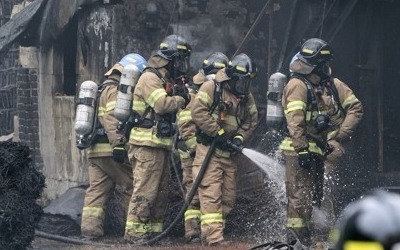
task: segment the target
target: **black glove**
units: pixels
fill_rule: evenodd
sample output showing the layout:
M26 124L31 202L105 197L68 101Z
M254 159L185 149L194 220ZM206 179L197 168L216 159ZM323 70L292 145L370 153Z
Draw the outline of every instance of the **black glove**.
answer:
M215 145L222 149L225 148L230 147L227 145L227 141L231 138L231 136L230 134L225 132L223 128L221 128L218 132L214 139Z
M116 162L120 163L124 163L126 158L127 158L127 152L124 146L125 145L118 145L113 148L113 160Z
M312 157L310 152L306 149L299 152L298 153L299 166L302 168L306 169L310 169L311 167Z
M184 98L185 99L185 103L183 107L181 108L185 108L189 103L191 99L191 97L189 93L178 93L177 96L180 96Z

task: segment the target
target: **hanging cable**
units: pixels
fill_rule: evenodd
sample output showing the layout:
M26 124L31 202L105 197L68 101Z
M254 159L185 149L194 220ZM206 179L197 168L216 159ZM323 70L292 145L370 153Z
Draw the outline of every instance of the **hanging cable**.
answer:
M324 25L325 18L326 6L326 2L328 1L324 0L323 10L322 17L321 26L320 31L319 38L322 38L322 34Z

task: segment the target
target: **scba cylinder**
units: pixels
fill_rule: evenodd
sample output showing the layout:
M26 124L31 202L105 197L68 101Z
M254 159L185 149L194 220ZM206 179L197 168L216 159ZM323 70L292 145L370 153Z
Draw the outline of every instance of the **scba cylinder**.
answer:
M133 98L133 94L134 88L140 76L139 68L135 65L129 65L125 66L122 72L120 82L118 87L118 91L115 109L114 114L117 119L121 122L127 121L131 113L132 102Z
M93 128L93 123L96 110L96 102L98 90L98 86L95 82L91 81L85 81L81 84L79 92L76 112L75 123L75 132L79 135L86 135L91 133Z
M281 100L282 98L283 89L287 81L287 77L283 74L278 72L271 75L269 79L268 85L267 100L267 115L266 119L267 127L272 130L276 130L280 129L284 120L284 113Z

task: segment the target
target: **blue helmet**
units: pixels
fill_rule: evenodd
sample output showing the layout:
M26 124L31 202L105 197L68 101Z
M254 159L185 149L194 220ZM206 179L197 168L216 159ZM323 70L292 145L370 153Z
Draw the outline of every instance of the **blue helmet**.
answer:
M139 69L142 74L143 70L147 67L147 62L141 55L134 53L133 53L125 55L119 62L122 66L126 67L124 66L131 64L136 65Z

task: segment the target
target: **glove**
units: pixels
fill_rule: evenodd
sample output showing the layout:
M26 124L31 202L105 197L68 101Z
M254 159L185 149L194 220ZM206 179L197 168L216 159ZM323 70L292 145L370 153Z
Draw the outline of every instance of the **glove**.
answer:
M226 148L227 146L227 140L229 140L231 136L230 134L225 132L223 128L221 128L217 133L217 134L214 139L215 145L221 148Z
M312 160L311 153L306 149L299 152L298 153L299 166L302 168L306 169L310 169L311 168L311 164Z
M189 103L191 99L191 97L189 93L184 93L184 92L182 93L178 93L177 96L180 96L184 98L185 99L185 103L183 107L181 108L185 108Z
M124 146L125 145L118 145L113 148L113 160L116 162L120 163L124 163L126 158L127 158L127 152Z

